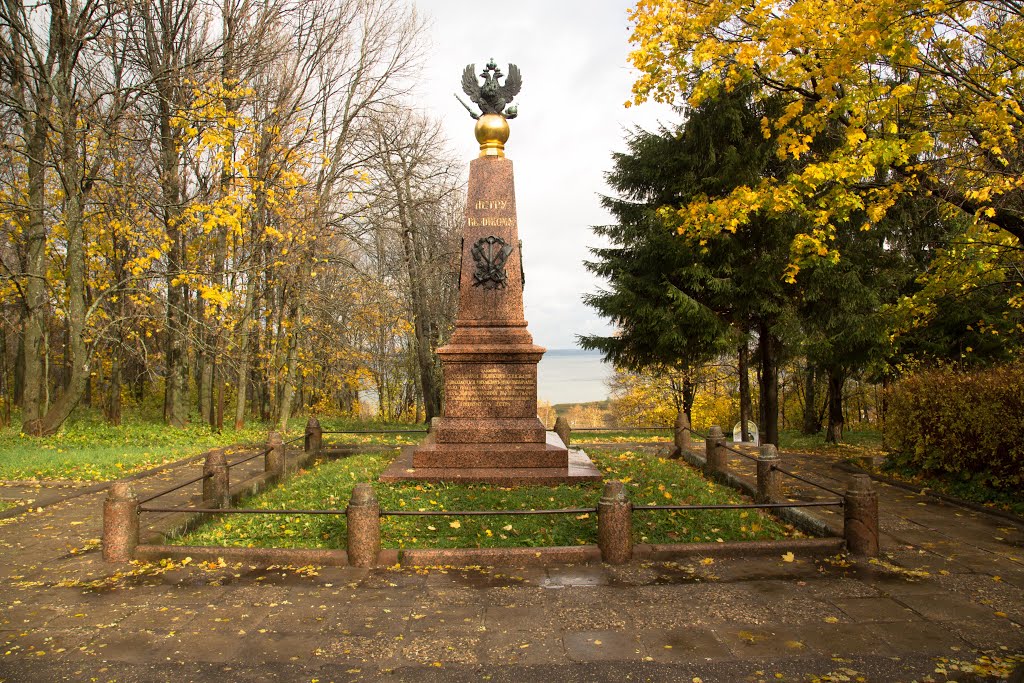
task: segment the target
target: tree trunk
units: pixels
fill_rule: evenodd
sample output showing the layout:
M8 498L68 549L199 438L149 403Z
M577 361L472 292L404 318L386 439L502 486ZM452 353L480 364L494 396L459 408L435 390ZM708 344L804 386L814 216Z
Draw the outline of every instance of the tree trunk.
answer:
M828 373L828 423L826 433L826 443L842 443L844 422L843 404L842 395L846 377L844 372L840 369L830 369Z
M204 416L213 429L218 430L223 427L223 403L224 385L223 372L217 371L217 360L220 350L224 318L223 306L217 303L208 330L210 337L208 347L208 368L204 366L203 371L204 378L207 382L209 399L209 414ZM235 67L234 60L236 17L232 0L225 0L222 6L222 19L224 30L221 79L223 87L231 89L234 85ZM216 237L213 259L212 278L214 286L220 288L225 287L224 271L227 254L227 232L225 227L219 225L216 229ZM231 193L234 171L232 164L235 154L234 128L231 128L231 137L222 165L220 183L221 197ZM233 116L237 111L236 98L228 98L225 103L228 113Z
M283 380L279 409L278 425L281 432L287 431L287 422L291 416L295 393L296 377L298 373L298 352L302 335L303 303L300 298L295 304L291 312L291 319L285 367L286 374ZM298 297L302 296L303 289L300 287L296 293Z
M403 244L410 285L412 304L417 367L419 375L419 384L422 390L425 421L429 422L441 413L441 397L440 384L437 380L436 369L431 341L434 337L430 317L427 312L425 284L422 280L421 274L419 249L415 245L416 237L410 218L400 205L399 211L402 221L408 226L403 232Z
M203 369L204 386L207 392L209 408L205 418L212 427L218 429L218 395L223 396L223 373L217 371L217 360L221 352L224 323L224 306L219 303L214 307L213 314L208 319L207 363ZM212 278L214 285L219 288L225 288L224 267L227 256L227 237L223 228L219 228L215 246ZM221 406L220 411L221 417L223 410ZM222 416L220 422L222 427Z
M740 425L741 441L746 442L751 440L748 425L752 415L751 395L749 381L749 340L745 337L738 350L740 414Z
M688 423L692 425L692 410L697 389L697 385L692 380L689 370L684 377L682 395L683 402L682 407L683 411L686 416Z
M196 381L198 398L198 406L200 418L204 423L210 424L212 412L211 387L213 376L214 353L211 347L213 334L211 328L211 322L206 314L206 305L201 297L197 297L196 306L197 327L200 332L200 343L198 344Z
M36 106L35 116L27 120L24 133L27 141L26 162L28 193L28 208L25 229L26 256L25 265L23 345L22 432L29 434L39 434L41 430L39 422L45 409L44 404L44 342L47 301L45 248L47 235L45 219L45 157L50 99L44 87Z
M14 384L13 388L14 404L20 406L24 406L24 387L25 355L24 316L19 314L19 322L17 330L17 345L14 364Z
M780 395L780 421L781 429L787 429L786 399L786 390L787 382L784 378L780 383L779 387Z
M67 343L65 351L69 370L64 391L43 416L31 422L24 423L23 430L38 435L52 435L57 431L82 398L90 375L89 364L90 355L87 342L85 294L86 288L85 242L83 228L82 166L77 146L78 111L70 101L61 101L61 156L63 185L67 190L64 203L63 220L67 234L66 254L67 320ZM70 73L66 71L61 73L62 92L70 93Z
M215 430L219 433L223 431L224 419L225 399L226 383L223 377L223 372L219 367L215 367L215 382L217 391L216 406L216 423L214 426Z
M114 426L121 425L122 413L121 388L121 350L116 344L112 351L111 370L109 384L109 393L106 414L108 423Z
M808 435L820 433L821 429L821 424L819 414L816 405L817 401L816 394L816 370L813 365L808 364L805 376L805 400L801 432Z
M888 450L888 446L886 424L886 415L888 395L889 379L888 374L883 374L882 379L882 388L880 397L876 396L876 408L878 412L878 419L877 421L878 427L882 432L882 451Z
M760 368L759 379L759 390L760 402L764 424L760 442L766 444L779 445L778 369L779 359L781 355L781 344L778 339L774 337L766 323L761 323L759 327L759 343L758 348Z
M134 372L134 376L132 382L132 392L136 403L141 403L144 399L146 395L147 379L147 375L145 367L136 360L132 365Z
M187 340L188 328L187 306L188 302L188 287L184 277L187 268L185 238L181 231L182 201L180 158L178 148L179 136L172 126L172 121L178 101L175 85L178 78L176 35L174 29L181 17L173 16L174 4L166 1L159 6L159 36L152 36L157 27L148 26L151 49L157 53L150 56L154 63L153 73L156 78L160 176L163 222L168 241L166 284L166 309L167 319L165 349L166 380L164 414L166 423L180 429L188 424L189 404L188 398L189 377Z
M0 405L0 426L5 427L10 426L11 410L11 397L9 394L8 375L9 369L7 359L7 343L8 331L6 325L0 325Z
M249 362L250 318L253 308L254 289L253 274L250 272L246 286L246 297L243 307L243 314L240 322L241 332L239 343L240 352L239 357L237 379L237 392L234 427L236 431L244 427L248 385L250 381L249 374L250 369Z

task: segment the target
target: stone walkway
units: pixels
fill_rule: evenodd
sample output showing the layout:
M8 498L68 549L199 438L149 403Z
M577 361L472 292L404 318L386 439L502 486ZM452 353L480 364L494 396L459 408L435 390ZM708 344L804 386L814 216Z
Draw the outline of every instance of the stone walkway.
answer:
M883 556L876 562L805 558L695 559L689 562L537 568L413 569L290 568L208 563L112 567L102 562L98 548L104 492L86 493L0 523L0 681L515 681L827 681L995 680L957 671L967 663L1006 673L1014 656L1024 652L1024 529L1003 519L949 505L880 484ZM785 454L783 466L840 489L847 477L826 457ZM141 496L198 474L196 464L166 470L136 483ZM743 477L753 470L736 455L730 467ZM812 494L797 486L789 493L799 500ZM196 491L178 491L180 502Z

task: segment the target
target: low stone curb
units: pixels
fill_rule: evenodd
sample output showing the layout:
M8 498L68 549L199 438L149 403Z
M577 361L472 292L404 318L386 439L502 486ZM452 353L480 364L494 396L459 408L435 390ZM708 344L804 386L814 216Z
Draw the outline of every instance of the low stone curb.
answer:
M173 513L148 528L142 540L145 544L158 545L169 537L190 532L205 522L210 515L206 513L193 513L186 510L177 513ZM268 477L266 473L262 473L249 478L231 487L230 496L233 505L247 495L255 494L274 483L273 477ZM197 497L193 501L195 507L215 507L215 501L203 500Z
M23 505L0 512L0 519L15 517L38 508L44 508L74 499L82 496L107 490L114 482L128 482L138 480L158 474L169 469L187 465L195 461L203 459L209 451L198 454L136 472L114 480L100 482L79 488L65 496L41 504ZM39 485L49 488L59 487L64 488L74 488L73 484L68 483L62 484L58 479L51 487L45 481L25 480L23 481L10 481L5 483L12 485ZM256 446L236 444L225 448L233 448L237 447L249 449Z
M934 490L929 487L912 484L864 469L848 461L841 461L834 464L835 467L846 472L868 475L874 480L905 490L925 495L950 504L1002 518L1024 527L1024 518L1013 513L996 508L988 507L982 504L957 498Z
M547 566L569 564L601 564L601 552L596 544L576 546L521 548L385 549L378 556L376 566L400 566L407 567L438 566L458 567L479 566ZM729 558L779 555L791 552L814 556L834 555L846 549L842 538L815 538L811 539L787 539L779 541L747 541L712 543L636 544L633 549L633 561L662 561L701 557ZM136 560L157 561L161 559L211 561L222 559L226 561L289 565L348 566L348 553L342 549L250 548L207 546L180 546L157 544L140 544L136 549Z
M135 558L144 561L155 561L166 559L179 561L188 558L199 561L215 561L219 559L234 562L265 564L283 564L301 566L311 565L326 566L348 566L347 551L338 549L259 548L218 547L214 546L181 546L158 544L139 544L135 550Z
M145 537L140 539L149 545L158 545L160 540L190 531L204 522L209 515L205 513L193 513L186 510L179 513L174 513L147 528ZM230 486L229 498L232 505L246 497L260 492L277 483L278 479L272 472L262 472ZM289 459L286 471L294 472L304 467L315 455L301 451L293 461ZM201 507L216 507L215 501L204 501L198 498L193 501Z
M37 504L21 505L9 509L0 513L0 519L6 519L19 516L30 511L47 507L77 498L81 496L106 490L114 481L99 482L99 483L78 489L67 495L45 502Z
M436 565L453 566L484 565L541 566L559 564L578 564L599 563L601 559L601 552L597 545L580 545L582 546L491 548L421 549L407 549L399 552L399 562L406 566L421 566Z
M61 479L51 480L25 479L23 480L0 480L0 486L19 487L26 487L37 486L43 488L75 488L88 485L82 481Z
M815 536L830 537L843 536L843 530L841 526L833 526L824 520L808 513L800 508L778 508L771 511L773 515L793 525L800 530ZM756 497L757 491L755 485L731 473L719 473L726 484L738 489L752 497ZM692 450L683 450L681 456L685 461L703 471L706 463L705 458Z
M345 457L357 454L386 452L399 449L409 444L325 444L321 451L320 456L324 458Z
M674 450L675 446L671 441L653 442L586 442L579 441L571 443L573 447L577 447L582 449L591 448L663 448L666 450Z
M638 544L634 546L633 559L661 561L693 557L705 557L709 556L726 558L759 557L784 554L786 552L799 552L806 555L832 555L845 551L846 545L844 538L826 537L825 538L787 539L776 541L742 541L715 543Z

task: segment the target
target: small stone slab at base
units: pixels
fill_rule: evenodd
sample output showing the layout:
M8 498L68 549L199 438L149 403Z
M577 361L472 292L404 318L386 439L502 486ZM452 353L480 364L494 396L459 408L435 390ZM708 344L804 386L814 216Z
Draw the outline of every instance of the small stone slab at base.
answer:
M406 446L380 477L380 481L386 483L406 481L440 481L466 483L486 483L504 486L531 485L555 485L593 482L602 480L601 473L583 450L572 449L568 451L568 468L522 467L467 468L414 468L412 460L416 446Z
M566 469L568 457L565 447L542 443L501 443L487 444L473 443L469 444L424 442L415 449L412 466L421 469L470 469L479 468L502 469L508 468L531 469L539 468L548 469Z

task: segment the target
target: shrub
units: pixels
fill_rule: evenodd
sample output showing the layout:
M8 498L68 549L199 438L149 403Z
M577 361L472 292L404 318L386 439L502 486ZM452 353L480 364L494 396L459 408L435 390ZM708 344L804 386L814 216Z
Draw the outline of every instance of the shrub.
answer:
M888 389L885 422L885 434L895 465L915 468L925 475L955 475L965 480L972 479L996 489L1019 491L1024 481L1024 362L968 372L948 367L925 371L904 379Z

